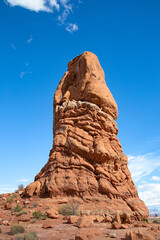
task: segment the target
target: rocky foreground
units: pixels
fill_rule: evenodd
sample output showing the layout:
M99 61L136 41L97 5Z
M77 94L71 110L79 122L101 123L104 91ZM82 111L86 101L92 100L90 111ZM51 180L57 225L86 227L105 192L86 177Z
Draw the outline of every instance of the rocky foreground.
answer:
M11 194L4 194L0 196L0 240L37 240L35 239L43 240L104 240L115 238L113 239L140 240L138 239L147 240L160 240L160 219L152 219L152 222L145 218L141 221L137 221L126 210L126 214L122 214L118 211L106 211L100 204L98 209L86 210L87 205L92 205L92 202L88 199L85 203L77 198L66 198L40 198L35 196L25 199L21 197L24 194L15 193ZM10 231L17 224L24 227L24 232L20 233ZM24 238L24 236L30 236L30 232L34 231L36 235L34 238Z

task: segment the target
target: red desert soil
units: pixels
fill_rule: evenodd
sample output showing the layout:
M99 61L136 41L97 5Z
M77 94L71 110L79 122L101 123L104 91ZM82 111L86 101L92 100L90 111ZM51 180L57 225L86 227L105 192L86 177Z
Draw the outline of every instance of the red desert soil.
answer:
M70 199L71 202L69 202L68 198L63 198L59 199L53 198L39 198L37 195L27 199L22 198L19 193L5 194L1 195L0 202L0 227L2 231L0 234L0 240L6 240L17 239L15 238L20 235L10 235L10 229L13 224L18 223L25 227L25 233L19 236L24 236L27 232L32 231L36 232L39 240L68 240L83 239L81 240L90 239L97 240L110 239L114 237L114 239L143 239L147 240L151 239L160 240L160 224L153 223L144 221L137 221L132 219L128 219L128 223L124 223L124 220L121 215L108 213L102 210L100 205L100 209L96 209L95 214L92 216L90 211L86 209L86 204L82 203L78 205L77 203L77 199ZM64 216L58 213L62 208L62 206L73 206L77 207L78 213L81 215L75 216ZM125 234L134 232L138 233L139 230L142 235L142 238L127 238ZM40 211L44 215L51 214L43 221L43 215L40 219L36 219L33 213ZM14 210L17 205L21 207L21 212L14 212ZM8 203L8 199L10 199L13 194L14 197L11 203ZM118 229L112 229L117 224ZM12 209L5 209L10 207ZM78 238L79 235L82 238ZM21 214L21 216L17 216ZM157 220L158 223L158 217Z

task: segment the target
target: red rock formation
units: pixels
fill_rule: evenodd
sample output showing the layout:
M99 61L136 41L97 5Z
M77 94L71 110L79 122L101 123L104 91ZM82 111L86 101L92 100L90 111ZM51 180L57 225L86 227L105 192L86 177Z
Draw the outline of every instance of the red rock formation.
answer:
M143 216L148 216L148 210L143 202L139 199L136 187L133 182L127 166L128 161L116 136L118 132L117 125L115 121L118 116L118 112L117 105L110 91L106 85L104 73L96 56L93 53L85 52L69 62L67 71L64 75L59 84L55 93L54 100L54 117L53 134L54 136L53 147L50 152L49 160L36 177L34 182L27 186L26 191L26 195L31 196L34 194L42 195L47 194L51 197L56 196L77 196L83 199L88 196L93 197L104 197L108 202L106 207L114 209L122 209L137 212Z

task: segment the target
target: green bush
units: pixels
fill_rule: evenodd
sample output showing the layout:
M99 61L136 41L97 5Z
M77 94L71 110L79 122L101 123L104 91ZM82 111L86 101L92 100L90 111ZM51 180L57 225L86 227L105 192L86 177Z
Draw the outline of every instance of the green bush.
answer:
M19 224L13 224L11 227L11 232L10 230L11 235L14 235L18 233L24 233L25 231L25 230L24 226L23 226Z
M144 222L149 223L148 218L145 218L144 216L143 221L146 221Z
M2 230L0 226L0 233L2 233Z
M42 217L42 213L39 209L38 211L33 212L33 217L37 218L35 219L40 219Z
M38 240L37 233L33 231L28 232L24 237L24 240Z
M14 208L13 206L12 212L21 212L23 209L21 206L17 204Z
M1 205L5 205L6 203L4 200Z
M14 195L10 195L7 199L7 201L8 203L12 202L15 196Z
M70 215L79 215L78 209L78 205L73 203L69 203L71 204L62 205L59 209L59 212L60 214L65 216Z
M17 216L26 215L27 215L27 212L25 211L20 211L17 215Z
M46 220L47 218L47 214L45 212L42 217L43 220Z

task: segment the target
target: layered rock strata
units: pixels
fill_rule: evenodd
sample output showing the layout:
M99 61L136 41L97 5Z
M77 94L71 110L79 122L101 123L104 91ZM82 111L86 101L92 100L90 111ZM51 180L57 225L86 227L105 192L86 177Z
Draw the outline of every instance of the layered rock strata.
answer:
M117 105L112 95L105 82L105 76L97 57L92 52L85 52L69 62L67 71L64 75L59 84L55 93L54 100L54 117L53 132L54 138L53 143L53 147L50 152L49 160L36 177L34 182L27 186L25 193L29 196L36 194L42 196L46 194L51 197L64 196L76 196L84 199L87 197L104 197L108 202L108 208L125 209L135 212L139 212L143 216L148 216L148 210L143 202L139 199L136 187L133 182L130 172L127 166L128 161L123 152L120 142L116 136L118 132L117 125L115 121L118 116L118 112Z

